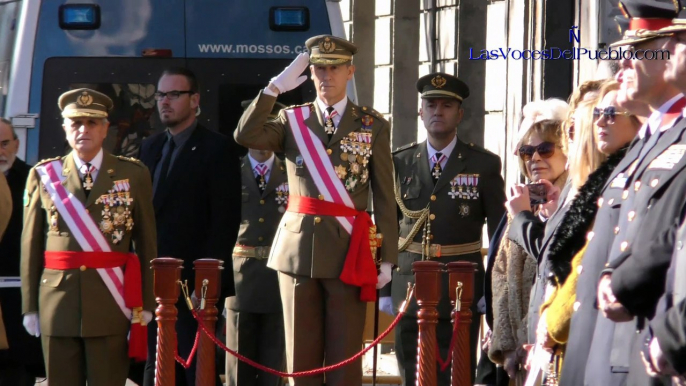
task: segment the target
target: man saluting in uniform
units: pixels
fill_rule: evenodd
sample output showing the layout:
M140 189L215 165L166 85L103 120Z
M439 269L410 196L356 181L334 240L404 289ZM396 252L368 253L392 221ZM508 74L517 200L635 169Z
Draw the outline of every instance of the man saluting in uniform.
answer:
M69 155L39 162L29 173L24 201L24 228L22 236L21 272L24 325L31 335L41 336L48 378L51 386L98 385L125 385L128 372L129 356L142 361L146 359L145 324L151 320L154 307L152 271L148 267L150 260L156 257L156 240L150 177L147 168L135 159L114 156L101 149L109 124L106 118L113 102L105 95L87 88L65 92L59 99L67 139L73 150Z
M399 148L394 155L396 184L399 188L397 200L404 217L400 220L399 267L393 276L392 291L394 312L405 298L407 283L415 283L411 265L414 261L435 259L440 262L467 261L478 263L474 286L474 300L482 296L484 273L481 251L481 239L483 224L487 219L489 239L495 230L505 211L504 183L500 174L501 162L497 156L471 143L464 143L457 137L457 129L463 114L462 101L469 96L469 88L464 82L449 74L435 73L424 76L417 81L417 88L421 95L422 103L419 113L427 130L428 141ZM416 316L417 306L414 300L396 329L396 355L404 385L415 385L418 328ZM448 291L448 273L442 277L442 295L438 306L439 316L437 334L441 356L447 357L452 334L450 298ZM475 368L479 326L479 318L474 315L470 331L470 344L472 380ZM450 369L439 373L439 385L450 385ZM382 296L380 304L386 311L389 307L390 299ZM472 310L476 314L476 301Z
M366 307L364 302L375 299L375 285L381 287L390 280L390 271L397 258L394 241L397 237L397 217L393 194L393 166L390 151L390 126L373 108L356 106L346 95L346 82L352 79L355 68L350 62L357 49L351 42L323 34L306 41L310 54L302 53L257 96L241 118L235 136L237 143L247 147L285 153L290 194L288 208L279 225L267 265L278 271L284 317L288 371L301 371L319 367L324 363L333 364L351 357L361 348ZM302 75L309 63L317 94L315 102L283 110L276 121L266 121L278 94L294 89L308 78ZM357 362L326 374L326 383L330 386L361 384L361 362ZM368 243L376 232L381 232L391 245L381 249L380 275L378 279ZM290 379L291 385L323 385L323 376ZM366 212L371 187L376 223L375 231Z

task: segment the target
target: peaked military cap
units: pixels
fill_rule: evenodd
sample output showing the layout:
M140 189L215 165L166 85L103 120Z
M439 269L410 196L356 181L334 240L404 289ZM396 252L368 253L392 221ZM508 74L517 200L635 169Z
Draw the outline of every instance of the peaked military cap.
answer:
M623 15L625 20L628 20L628 27L624 32L623 38L619 41L611 44L611 48L624 45L633 45L653 39L666 36L673 32L668 32L664 29L673 25L673 19L677 17L681 7L679 0L658 1L659 0L623 0L619 2L619 7ZM617 17L618 25L627 23Z
M113 105L113 101L106 95L97 91L85 88L71 90L64 93L58 98L58 105L64 118L84 117L101 118L108 118L108 111L112 109Z
M421 99L440 98L454 98L461 102L469 96L469 88L463 81L452 75L438 72L426 75L418 79L416 86L418 91L421 95Z
M346 63L351 61L353 56L358 50L354 44L344 39L330 35L319 35L309 38L305 43L309 51L310 61L311 64L337 65Z

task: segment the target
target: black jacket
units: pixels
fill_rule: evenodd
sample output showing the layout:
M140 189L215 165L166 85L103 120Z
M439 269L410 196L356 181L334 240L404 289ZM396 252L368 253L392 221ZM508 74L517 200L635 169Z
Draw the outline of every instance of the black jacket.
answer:
M164 187L158 187L155 208L157 229L158 253L160 257L173 257L185 260L182 280L188 279L189 285L194 283L193 261L202 258L214 258L224 261L224 269L222 273L222 287L220 303L223 298L234 294L234 287L231 258L241 219L241 180L239 155L235 153L228 137L209 130L198 124L178 155L169 173ZM161 157L167 134L163 132L152 136L144 141L141 147L140 158L150 170L151 177Z
M31 167L20 159L16 159L12 166L9 170L7 176L7 181L10 188L12 199L12 213L8 227L0 245L0 276L19 276L20 254L21 235L23 226L23 196L28 175Z

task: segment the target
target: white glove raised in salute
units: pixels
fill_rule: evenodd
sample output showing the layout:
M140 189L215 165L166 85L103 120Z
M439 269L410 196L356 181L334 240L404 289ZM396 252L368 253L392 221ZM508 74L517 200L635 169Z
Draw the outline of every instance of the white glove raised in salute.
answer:
M305 52L298 55L289 66L284 69L279 75L271 79L271 84L277 88L279 93L284 93L294 89L301 85L307 79L307 75L301 75L309 65L309 53Z

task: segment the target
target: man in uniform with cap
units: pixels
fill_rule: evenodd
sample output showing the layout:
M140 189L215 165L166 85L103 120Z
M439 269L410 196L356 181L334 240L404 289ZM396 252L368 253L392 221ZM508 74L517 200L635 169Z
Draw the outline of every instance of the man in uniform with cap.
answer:
M686 124L680 119L686 100L676 87L664 80L666 57L646 61L639 55L631 59L624 58L621 62L620 89L617 102L626 106L634 100L647 104L652 113L641 129L627 154L617 167L598 203L600 208L596 218L601 215L604 207L619 207L614 224L603 221L595 221L578 283L588 283L584 276L587 267L596 288L598 313L585 366L585 385L621 385L627 383L627 374L635 368L634 363L642 364L635 345L638 337L636 332L644 329L644 317L653 312L646 306L624 308L613 293L624 280L614 281L613 270L626 262L626 256L643 235L650 244L662 230L673 223L668 214L675 201L663 192L670 189L671 177L678 169L663 163L661 154L666 151L674 164L678 162L671 154L672 145L678 144ZM636 52L661 49L667 39L650 33L670 23L680 10L675 4L643 0L624 0L620 7L630 19L630 26L623 40L612 44L618 46L629 45ZM651 286L660 280L653 270L643 269L632 274L651 279ZM650 213L666 210L657 225L651 226ZM606 266L601 272L600 281L593 267ZM648 384L645 376L636 384ZM586 300L586 307L593 307L592 301ZM583 305L579 303L574 306L579 311ZM575 317L570 328L574 331ZM639 291L652 292L645 287ZM563 380L566 371L563 366Z
M236 295L225 300L227 347L265 366L283 371L285 366L285 344L283 318L277 272L267 267L267 260L278 225L288 204L288 184L285 163L270 150L249 149L248 154L242 158L241 172L242 186L242 219L237 241L233 251L233 272ZM226 366L227 386L277 386L282 384L282 378L260 371L227 353ZM284 105L276 101L269 119L275 119ZM242 102L243 107L247 108L253 100Z
M113 156L101 148L109 125L107 117L113 103L106 95L90 89L76 89L62 94L59 99L66 138L73 150L68 155L40 161L29 173L24 199L24 228L22 236L21 273L24 325L30 334L41 337L48 378L51 386L98 385L125 385L130 357L141 360L146 358L145 324L150 322L155 305L153 293L153 276L148 264L157 254L151 183L148 169L136 159Z
M301 54L259 94L245 112L234 135L238 143L249 148L284 152L290 192L288 208L279 225L267 265L278 271L285 327L288 372L308 370L342 361L352 356L361 349L367 301L374 301L376 286L381 287L389 281L391 268L396 262L397 215L393 195L393 166L390 151L390 128L388 122L371 107L357 107L346 95L346 83L352 79L355 69L351 62L357 47L348 41L329 35L311 37L306 43L310 53ZM309 65L317 94L316 101L282 110L275 122L267 120L277 95L296 88L308 78L302 73ZM326 384L330 386L361 384L361 361L357 361L342 368L326 373ZM377 232L390 242L380 252L380 273L378 277L371 249ZM322 385L323 375L290 379L291 385ZM371 187L376 230L366 212Z
M456 261L468 261L476 263L477 271L474 284L474 299L480 299L483 290L484 270L481 252L483 223L487 222L489 239L492 235L505 212L504 182L501 173L501 162L498 156L472 143L465 143L458 138L457 131L463 115L463 100L469 96L469 87L455 76L443 73L432 73L421 78L416 82L422 101L419 114L427 131L427 141L402 147L394 152L397 191L396 199L401 211L398 268L393 274L392 289L393 309L395 313L404 299L408 283L414 283L413 261L433 260L445 263ZM416 315L417 305L413 299L405 316L395 330L396 355L404 385L415 385L418 328ZM448 273L442 276L442 295L438 306L439 316L437 335L441 357L449 357L449 346L452 334L450 297L448 291ZM472 307L474 315L470 332L471 373L473 380L480 325L475 302ZM450 369L439 373L439 385L450 385ZM381 301L385 309L390 299L382 297Z

